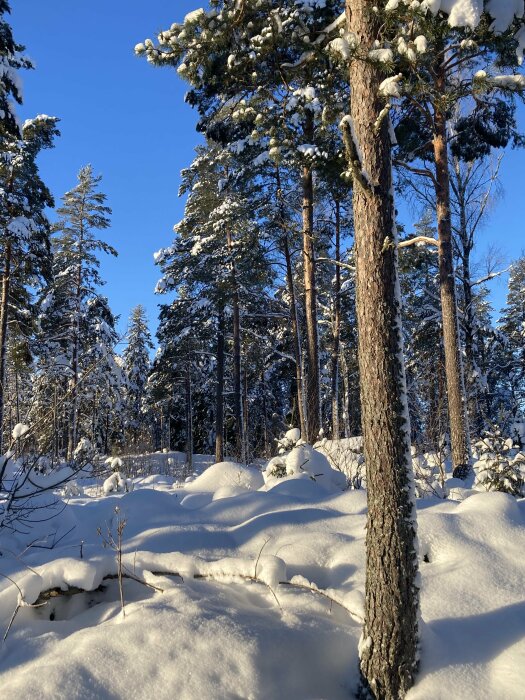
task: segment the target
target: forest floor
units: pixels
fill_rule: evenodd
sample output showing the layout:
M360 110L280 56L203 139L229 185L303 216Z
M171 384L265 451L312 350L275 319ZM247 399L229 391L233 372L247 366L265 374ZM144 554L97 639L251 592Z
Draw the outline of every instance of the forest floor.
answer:
M38 526L39 540L25 550L30 534L0 538L0 626L3 634L18 603L22 604L5 641L0 643L0 684L2 700L146 699L211 700L336 700L350 697L358 678L358 652L364 597L365 490L328 493L309 479L286 479L266 491L259 471L230 464L210 468L193 482L182 486L166 475L134 479L134 492L104 496L100 487L85 488L84 495L69 499L67 507ZM525 501L500 493L475 493L461 502L431 498L418 501L421 584L421 669L409 700L516 700L525 698ZM118 573L117 553L103 541L118 540L118 523L126 520L122 530L123 572L149 584L127 577L123 579L124 613L121 606L118 579L104 577ZM55 596L38 608L27 605L42 600L41 593L54 588L68 589L69 595ZM71 586L90 591L72 594Z

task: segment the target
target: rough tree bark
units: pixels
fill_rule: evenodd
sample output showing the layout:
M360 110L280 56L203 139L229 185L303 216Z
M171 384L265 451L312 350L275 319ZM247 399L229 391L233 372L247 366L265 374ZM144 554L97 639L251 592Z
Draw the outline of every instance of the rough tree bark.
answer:
M318 343L316 272L314 236L313 213L313 175L310 167L303 166L302 178L303 202L302 208L303 216L303 257L305 300L305 311L307 335L307 375L306 379L307 431L307 440L312 443L317 439L320 428L320 389Z
M9 240L6 245L4 256L4 269L2 279L0 306L0 453L2 453L3 448L4 416L6 369L7 339L9 297L12 249Z
M218 314L217 335L217 366L216 389L215 429L215 459L216 463L224 461L224 404L223 400L224 388L225 341L224 318L224 309L221 307Z
M185 468L188 475L190 475L193 471L193 416L192 393L191 368L191 356L188 356L187 361L185 375L185 393L186 415L186 442L185 446L186 456L186 463ZM168 449L172 448L168 443Z
M341 301L340 297L341 289L341 267L336 263L335 268L334 300L333 338L332 353L331 379L332 401L332 439L338 439L340 435L339 408L339 361L340 339L341 315ZM340 250L340 234L341 230L340 221L340 203L337 199L335 202L335 262L340 262L341 251Z
M293 275L291 256L289 246L288 236L286 234L283 239L283 246L285 258L288 293L290 298L290 313L292 328L293 343L296 373L296 391L301 435L305 440L307 435L305 402L304 395L302 358L298 316L297 311L297 305Z
M469 460L469 443L465 404L465 392L460 347L453 255L450 198L450 187L446 121L446 115L439 105L435 105L434 114L434 134L433 141L435 165L435 186L438 232L438 242L439 273L446 375L450 434L453 466L460 478L467 473ZM445 95L445 78L444 69L441 63L437 66L437 89Z
M279 166L276 169L276 186L277 190L276 194L279 202L279 224L282 232L283 250L285 259L287 287L290 300L290 317L292 326L293 346L295 362L297 403L298 409L301 437L305 440L307 435L306 416L305 397L304 392L303 369L301 345L297 304L293 274L292 259L289 242L288 226L286 217L280 173Z
M412 685L417 665L418 636L417 617L418 610L417 559L415 548L415 518L410 453L410 436L402 346L399 291L391 164L391 146L387 119L383 120L377 131L373 128L385 104L379 93L379 86L384 77L378 64L363 60L353 60L350 65L351 117L358 148L351 143L352 131L347 121L342 127L349 156L356 151L362 155L361 176L355 177L353 198L356 250L358 343L364 448L366 463L368 508L366 547L365 621L360 652L363 697L370 695L381 700L397 700L403 697ZM379 34L379 21L373 10L374 0L346 0L347 29L355 34L364 53L372 49Z
M232 297L231 297L233 321L233 411L235 426L234 431L235 453L236 458L245 461L244 448L242 405L241 360L241 334L240 311L240 304L235 263L232 260L231 268ZM233 239L231 233L227 232L228 247L231 253L233 247Z

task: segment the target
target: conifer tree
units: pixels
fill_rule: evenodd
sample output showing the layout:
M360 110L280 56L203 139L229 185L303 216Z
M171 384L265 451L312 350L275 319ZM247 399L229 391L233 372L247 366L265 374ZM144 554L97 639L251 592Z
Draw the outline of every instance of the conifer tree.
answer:
M125 398L125 424L130 437L133 449L137 450L140 446L146 446L148 442L146 435L147 430L146 415L146 407L145 403L147 382L150 369L150 351L154 348L147 323L146 311L141 304L132 309L127 336L127 345L122 355L127 383Z
M521 256L512 266L509 277L507 301L497 326L505 336L505 343L503 351L504 361L504 371L510 400L506 408L512 416L525 413L525 256Z
M57 211L59 217L54 227L55 236L53 244L54 259L53 268L53 284L47 294L42 329L46 339L47 350L42 353L48 368L44 371L50 378L55 376L61 384L60 394L65 402L64 409L68 412L65 417L67 454L71 458L78 441L80 389L79 382L84 369L81 365L81 357L87 357L90 353L86 351L89 322L88 305L98 299L98 289L103 283L98 271L100 263L97 255L101 252L117 256L116 250L97 236L97 232L108 228L111 211L105 204L106 196L98 190L102 176L95 176L89 164L80 170L76 187L64 195L63 204ZM100 318L109 327L107 319ZM63 377L68 379L65 387Z
M2 259L2 288L0 302L0 426L3 426L3 416L6 357L10 317L20 308L15 301L23 296L28 303L32 293L24 290L37 289L39 284L49 276L50 269L49 238L50 227L44 209L55 204L51 194L40 178L36 161L38 155L43 149L52 148L54 137L58 134L56 118L43 115L28 121L23 125L21 138L4 135L2 157L0 161L0 244ZM2 431L0 427L0 449Z

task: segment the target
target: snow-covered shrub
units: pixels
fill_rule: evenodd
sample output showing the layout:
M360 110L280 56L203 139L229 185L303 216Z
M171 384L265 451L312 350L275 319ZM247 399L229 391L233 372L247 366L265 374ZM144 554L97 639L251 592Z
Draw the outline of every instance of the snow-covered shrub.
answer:
M275 478L282 478L286 476L286 457L280 455L272 458L268 463L265 472L268 475Z
M363 437L354 437L335 440L329 440L325 438L314 445L315 449L319 451L327 457L332 468L337 470L345 475L348 486L354 489L361 489L365 476L365 462L363 452Z
M73 461L76 465L80 465L85 468L88 465L93 465L97 456L97 450L87 438L82 438L79 442L73 454Z
M438 456L434 453L425 454L421 453L418 454L416 448L412 446L411 451L415 485L416 497L423 498L431 496L436 496L441 498L445 498L445 490L442 484L442 473Z
M120 472L123 466L123 462L121 458L119 457L108 457L105 461L113 472Z
M474 465L476 476L476 485L480 485L488 491L499 491L508 493L518 497L525 495L524 485L525 481L525 453L519 451L518 447L511 438L504 438L498 426L494 426L491 431L487 431L483 439L477 442L475 446L479 458Z
M80 497L84 495L83 487L78 484L76 480L71 481L66 483L63 490L63 498Z
M120 472L114 472L111 476L106 479L103 485L103 491L104 495L109 495L110 493L127 492L133 491L134 486L133 481L122 476Z
M279 442L280 455L270 460L263 474L266 485L271 486L285 477L307 478L315 482L328 491L346 488L346 478L344 474L332 468L326 456L300 439L299 431L295 429L288 432Z
M278 449L278 455L269 460L265 472L268 476L278 479L283 478L287 475L286 466L286 456L297 444L301 442L301 434L299 428L292 428L286 432L284 436L277 441Z
M300 430L297 428L292 428L285 433L285 435L278 442L278 450L279 454L283 454L290 451L294 447L299 443L302 442Z

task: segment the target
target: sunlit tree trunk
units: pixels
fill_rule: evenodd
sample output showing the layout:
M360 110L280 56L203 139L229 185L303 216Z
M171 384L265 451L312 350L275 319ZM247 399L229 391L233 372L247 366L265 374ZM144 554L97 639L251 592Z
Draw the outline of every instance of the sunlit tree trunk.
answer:
M363 685L362 694L370 693L379 700L397 700L403 697L412 685L417 664L418 632L417 626L418 590L416 583L417 559L415 548L415 511L410 454L410 436L402 346L400 307L391 165L391 146L387 119L375 131L374 126L384 105L378 89L384 77L379 64L355 59L350 66L352 131L347 123L343 128L347 150L361 153L360 180L355 172L353 202L355 226L357 319L362 421L366 467L368 507L366 546L365 618L360 655L360 665ZM379 22L371 0L346 0L348 30L354 34L365 51L372 49L379 34ZM357 149L349 141L354 131Z

